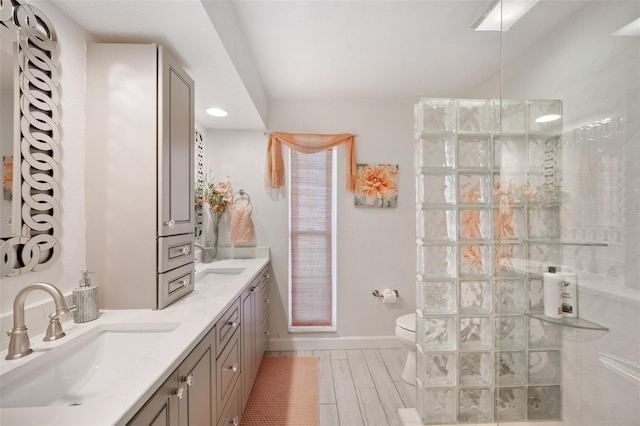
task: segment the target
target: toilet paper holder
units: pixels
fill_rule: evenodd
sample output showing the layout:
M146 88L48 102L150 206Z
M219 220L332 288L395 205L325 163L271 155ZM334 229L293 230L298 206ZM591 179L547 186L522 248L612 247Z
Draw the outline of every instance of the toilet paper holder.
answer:
M372 294L376 297L381 299L383 298L383 294L377 290L374 290ZM393 290L397 298L398 296L399 298L399 292L397 290Z

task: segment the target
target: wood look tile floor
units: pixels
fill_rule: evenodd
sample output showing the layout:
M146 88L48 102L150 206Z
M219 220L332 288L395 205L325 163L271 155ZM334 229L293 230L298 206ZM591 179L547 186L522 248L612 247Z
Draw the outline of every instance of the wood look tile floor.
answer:
M402 425L398 413L398 408L415 407L415 388L402 381L401 376L407 353L407 349L393 349L333 350L273 352L266 352L264 356L319 356L319 414L320 426L397 425Z

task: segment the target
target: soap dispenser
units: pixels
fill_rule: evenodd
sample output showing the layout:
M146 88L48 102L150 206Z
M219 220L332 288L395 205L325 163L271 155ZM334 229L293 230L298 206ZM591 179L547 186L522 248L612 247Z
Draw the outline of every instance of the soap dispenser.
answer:
M82 277L79 282L79 287L72 290L73 296L73 302L76 306L76 310L74 312L74 322L79 323L87 322L97 319L99 313L98 310L98 290L96 285L92 285L91 280L89 277L90 272L87 270L82 270Z

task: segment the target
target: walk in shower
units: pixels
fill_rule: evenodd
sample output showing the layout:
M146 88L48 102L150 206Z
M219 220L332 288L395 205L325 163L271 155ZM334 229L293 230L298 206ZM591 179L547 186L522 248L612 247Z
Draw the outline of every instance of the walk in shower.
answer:
M547 2L536 4L527 19L505 32L492 34L500 48L500 63L496 65L496 75L463 98L422 98L415 108L416 139L417 349L416 409L423 424L532 422L552 420L568 426L606 425L633 426L640 422L640 1ZM544 315L543 273L550 267L578 276L578 317L550 318ZM510 48L518 38L529 37L536 24L535 7L556 8L565 18L547 34L520 53Z

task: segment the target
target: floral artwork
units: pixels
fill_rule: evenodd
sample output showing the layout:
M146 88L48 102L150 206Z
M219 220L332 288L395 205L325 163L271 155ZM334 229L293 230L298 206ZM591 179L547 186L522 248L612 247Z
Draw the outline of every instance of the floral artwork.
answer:
M3 192L3 199L8 201L12 201L13 173L13 156L3 156L3 186L2 184Z
M480 215L479 211L469 210L462 211L462 228L460 232L461 237L465 237L471 239L481 239L481 234L480 229L478 225L480 221ZM482 269L482 253L479 245L470 245L461 246L461 254L462 258L472 271L477 272ZM461 185L462 194L461 195L461 202L477 204L480 200L480 184L478 183L472 186L470 182L466 182Z
M390 164L357 164L357 176L355 198L355 207L361 207L394 208L397 206L397 182L398 166Z
M513 192L522 189L515 185L511 185L502 190L498 182L494 185L495 201L499 208L494 210L493 216L495 235L500 240L514 239L516 237L513 225L513 205L517 199ZM460 236L467 239L482 239L480 228L480 211L471 209L462 211ZM510 245L495 246L495 271L506 271L513 270L512 261L514 247ZM481 250L479 245L468 244L461 248L462 259L471 267L482 268ZM462 191L461 202L476 204L480 202L480 187L478 182L473 186L470 182L466 182L460 186Z

